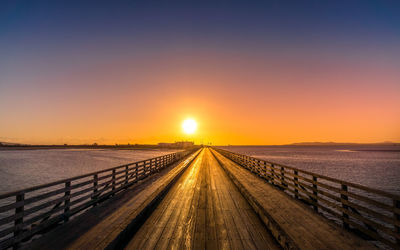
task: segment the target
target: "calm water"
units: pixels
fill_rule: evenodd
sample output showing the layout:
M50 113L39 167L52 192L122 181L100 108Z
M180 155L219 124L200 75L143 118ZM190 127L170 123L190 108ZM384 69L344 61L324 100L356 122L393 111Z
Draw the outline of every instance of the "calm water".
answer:
M169 150L125 150L89 149L53 149L49 150L20 150L0 151L0 193L4 193L16 190L80 175L128 163L147 159L171 153L177 151Z
M236 152L246 154L251 156L333 177L395 193L400 194L400 146L381 146L377 147L365 146L285 146L229 146L224 148ZM56 149L54 150L28 150L0 151L0 193L2 193L79 175L119 165L142 160L174 152L170 150L108 150Z
M332 177L395 193L400 195L400 146L228 146L223 148L231 151L248 155L258 158L286 165Z

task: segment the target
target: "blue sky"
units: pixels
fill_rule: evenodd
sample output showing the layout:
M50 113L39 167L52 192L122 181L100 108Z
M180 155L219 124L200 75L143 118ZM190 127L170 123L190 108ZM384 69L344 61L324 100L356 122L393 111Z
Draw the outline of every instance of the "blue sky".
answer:
M338 140L359 141L400 140L400 132L394 128L400 124L398 118L400 108L396 97L400 95L399 79L400 57L400 1L175 1L0 1L0 116L10 118L0 126L0 138L21 141L59 142L57 134L71 134L66 140L74 141L88 133L88 140L99 138L108 133L106 128L92 133L82 129L87 123L75 127L62 124L70 120L59 114L64 112L79 120L91 114L98 118L102 115L96 107L117 103L115 108L127 105L120 99L132 90L133 104L142 103L155 96L169 102L177 96L166 97L163 93L172 94L171 88L183 96L188 96L195 89L199 100L209 103L221 97L227 105L234 105L240 93L254 94L253 100L243 100L241 108L255 111L251 120L265 127L266 121L255 118L267 102L259 102L265 92L277 97L275 101L283 114L290 116L292 111L285 108L282 100L290 100L295 107L307 96L307 102L318 103L322 94L328 94L330 103L325 106L327 114L337 114L336 118L349 119L345 108L335 102L348 103L351 111L361 115L354 119L351 131L336 127L335 135L344 134ZM382 122L373 129L352 137L352 131L360 131L359 126L383 111ZM122 123L109 127L117 130L126 123L141 132L134 122L120 118L144 112L134 109L117 117L110 113L109 117ZM284 142L304 140L335 140L335 136L329 137L329 129L307 137L291 137ZM181 112L196 113L197 107L192 106L192 98L179 104L193 108ZM134 136L121 137L111 134L107 137L121 141L138 138ZM304 109L304 115L324 116L323 112ZM165 131L164 138L173 140L172 132ZM24 125L27 117L36 118L32 124ZM155 104L148 102L149 110L160 109ZM231 133L238 133L245 128L232 128ZM141 137L140 141L153 140L149 137ZM361 106L370 108L357 111ZM50 136L43 128L53 132ZM106 104L98 100L110 100ZM264 115L279 115L268 112ZM234 119L229 124L238 124ZM213 90L211 94L203 89ZM263 140L270 136L267 132ZM277 138L277 143L285 140ZM377 103L372 107L371 100ZM104 122L100 118L92 119Z

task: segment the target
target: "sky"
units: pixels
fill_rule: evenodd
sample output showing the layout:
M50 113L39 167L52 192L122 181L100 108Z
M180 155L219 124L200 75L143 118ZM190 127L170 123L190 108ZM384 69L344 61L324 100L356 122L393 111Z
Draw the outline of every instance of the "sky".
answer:
M132 143L151 143L190 140L200 143L251 145L283 144L308 141L365 142L400 141L400 1L289 1L285 0L260 2L241 1L0 1L0 141L35 144ZM180 127L185 118L194 118L198 124L198 129L194 135L185 135Z

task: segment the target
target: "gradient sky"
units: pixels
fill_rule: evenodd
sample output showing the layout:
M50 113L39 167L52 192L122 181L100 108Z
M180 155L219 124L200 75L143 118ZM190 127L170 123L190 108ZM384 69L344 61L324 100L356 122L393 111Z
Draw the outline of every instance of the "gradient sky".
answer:
M243 1L156 2L110 1L0 1L0 141L42 144L77 143L153 143L186 139L217 144L281 144L306 141L367 142L400 141L400 1L271 1L262 4ZM190 137L183 135L180 124L188 116L198 121L198 132Z

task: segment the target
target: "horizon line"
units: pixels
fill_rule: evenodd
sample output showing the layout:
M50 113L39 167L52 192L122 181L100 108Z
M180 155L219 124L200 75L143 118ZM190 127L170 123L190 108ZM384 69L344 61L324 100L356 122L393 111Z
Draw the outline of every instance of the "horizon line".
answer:
M400 142L389 141L371 142L338 142L330 141L326 142L322 141L308 141L306 142L298 142L278 144L233 144L229 143L219 144L206 144L208 143L200 144L194 144L197 145L201 145L224 146L281 146L296 145L300 146L313 145L360 145L383 144L400 144ZM160 143L165 143L165 142L151 143L124 143L106 144L94 143L72 144L65 143L61 144L36 144L20 143L0 141L1 146L69 146L67 147L74 146L156 146ZM173 142L167 142L168 143L175 143Z

